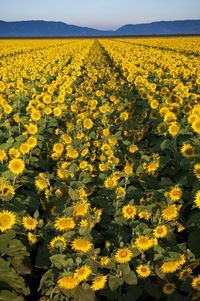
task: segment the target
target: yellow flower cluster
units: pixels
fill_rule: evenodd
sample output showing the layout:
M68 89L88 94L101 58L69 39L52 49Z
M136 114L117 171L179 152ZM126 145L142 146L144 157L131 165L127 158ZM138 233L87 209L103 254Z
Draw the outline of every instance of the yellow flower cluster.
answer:
M176 292L178 298L187 295L194 300L199 297L200 281L197 272L200 263L198 259L199 249L198 245L200 197L200 148L199 144L200 124L200 85L199 38L153 39L51 40L30 40L2 41L0 52L0 201L0 239L3 243L2 260L8 261L9 274L23 282L23 275L30 273L24 265L24 260L33 249L37 257L32 259L33 270L36 263L43 273L40 284L41 300L76 299L92 300L99 297L98 290L104 289L105 296L112 296L108 290L114 291L113 298L130 298L129 284L133 288L138 284L145 295L161 299ZM12 297L28 295L25 285L21 292L13 283ZM23 267L25 272L16 271L18 267ZM182 285L187 278L187 289ZM151 289L151 284L158 289Z

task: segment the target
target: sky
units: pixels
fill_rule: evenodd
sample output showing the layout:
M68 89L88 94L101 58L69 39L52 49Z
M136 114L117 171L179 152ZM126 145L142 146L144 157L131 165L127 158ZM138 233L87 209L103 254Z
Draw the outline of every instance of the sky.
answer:
M0 20L7 21L37 20L60 21L70 24L89 27L106 30L113 30L127 24L132 24L147 23L156 21L169 20L200 19L200 0L0 0Z

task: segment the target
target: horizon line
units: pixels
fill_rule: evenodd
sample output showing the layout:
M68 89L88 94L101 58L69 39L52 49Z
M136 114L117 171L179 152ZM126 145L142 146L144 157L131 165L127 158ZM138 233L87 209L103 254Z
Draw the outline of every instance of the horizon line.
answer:
M23 20L7 21L0 19L0 21L8 23L15 22L30 22L35 21L50 22L59 23L63 23L67 25L75 26L84 28L88 28L97 30L102 31L115 31L122 27L129 25L142 25L156 23L163 22L167 22L184 21L200 21L200 19L184 19L166 20L152 21L144 23L127 23L118 27L116 25L116 29L98 29L93 27L81 25L77 25L69 23L63 22L65 21L60 21L36 19ZM103 26L103 23L102 25L99 26Z

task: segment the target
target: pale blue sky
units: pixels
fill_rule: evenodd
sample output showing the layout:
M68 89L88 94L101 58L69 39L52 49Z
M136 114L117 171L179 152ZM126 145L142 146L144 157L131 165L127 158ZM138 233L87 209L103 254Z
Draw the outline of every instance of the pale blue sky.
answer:
M81 26L86 26L101 29L116 29L126 24L131 24L146 23L155 21L166 20L200 19L200 0L0 0L0 20L8 21L37 20L61 21L70 24Z

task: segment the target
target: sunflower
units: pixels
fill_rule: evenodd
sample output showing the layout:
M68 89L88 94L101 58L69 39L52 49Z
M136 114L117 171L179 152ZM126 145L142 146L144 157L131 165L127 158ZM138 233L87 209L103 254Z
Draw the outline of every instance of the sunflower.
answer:
M29 124L27 127L27 129L29 133L29 134L33 135L37 133L38 130L37 125L33 124Z
M198 290L199 292L200 290L200 276L193 278L192 285L193 288Z
M78 238L74 240L71 245L73 250L78 251L76 252L84 253L88 252L91 248L92 247L92 243L91 243L86 239L82 238Z
M53 152L60 154L59 155L63 153L64 148L62 144L60 143L55 143L53 146Z
M60 155L57 153L52 153L51 158L55 161L59 159Z
M132 252L128 249L126 248L122 248L124 249L118 249L114 257L115 257L115 260L119 263L125 263L130 261L132 256L133 256Z
M195 197L194 201L198 208L200 208L200 190L196 192L198 193L195 194Z
M176 136L178 133L180 129L180 125L178 123L174 122L169 126L168 130L169 132L172 136Z
M56 229L57 230L64 232L69 231L75 228L75 223L73 218L69 217L61 217L57 218L55 223L54 226Z
M35 181L35 185L37 189L37 190L41 191L47 189L48 185L46 181L42 179L36 179Z
M46 107L44 111L44 112L46 115L50 115L52 113L52 109L50 107Z
M169 262L164 262L161 267L162 274L163 273L174 273L180 266L179 262L177 261L167 261Z
M89 150L88 149L87 147L86 149L82 150L81 155L83 157L87 155Z
M88 162L86 161L82 161L79 165L80 169L84 169L88 166Z
M167 209L162 210L162 216L165 220L169 221L172 220L178 216L178 210L175 205L171 205L166 208Z
M88 221L86 219L82 219L79 224L81 228L82 227L86 227L88 225Z
M136 214L136 210L135 206L131 205L127 205L123 207L122 210L123 216L128 219L132 218L132 219L134 218Z
M165 225L161 225L163 226L157 226L154 230L154 236L157 238L161 238L165 237L167 233L167 229Z
M77 151L74 149L70 147L71 148L67 149L67 157L71 159L75 159L78 158L79 155Z
M76 218L80 217L85 216L88 210L89 204L85 204L79 203L81 204L77 204L74 206L74 210L73 214Z
M164 117L164 122L168 123L176 121L176 115L172 112L167 112Z
M194 165L194 170L193 170L195 175L198 180L200 180L200 164L198 163Z
M4 150L0 150L0 161L3 161L6 156L6 152Z
M104 181L105 188L106 187L108 189L112 189L112 188L116 187L117 183L117 181L114 177L110 177L108 178Z
M200 118L196 119L196 120L192 122L192 129L198 134L200 134Z
M138 151L138 147L137 146L133 144L133 146L132 144L129 148L129 152L131 153L134 153Z
M74 277L78 279L79 281L83 281L87 279L88 277L92 272L91 268L89 266L85 265L80 268L75 270L74 275Z
M125 165L124 171L126 175L131 175L133 172L133 168L131 166L127 165L126 167Z
M37 110L33 110L35 111L32 111L31 115L31 119L35 121L39 121L41 119L41 115L39 111Z
M4 113L9 114L11 113L13 109L12 108L10 105L6 105L4 108Z
M55 117L57 117L61 116L62 112L62 111L59 107L55 107L53 111Z
M142 251L148 250L148 249L152 247L152 241L146 236L140 236L136 239L135 243L136 247Z
M30 230L28 231L32 230L36 230L35 229L37 226L37 221L33 218L30 216L26 216L22 218L22 223L25 229Z
M65 134L61 135L61 137L63 140L65 144L71 144L72 140L72 139L69 135Z
M150 214L149 213L145 211L142 211L138 213L139 218L142 219L142 218L146 220L149 220L150 216Z
M107 169L107 165L104 163L100 163L99 166L99 170L101 171L105 171Z
M28 144L29 148L34 148L37 144L37 138L33 136L31 136L27 139L26 144Z
M180 270L179 276L179 280L184 280L188 277L190 277L192 273L192 269L190 268L187 268L183 269L181 272Z
M138 267L137 265L136 271L140 277L146 278L147 277L150 275L151 271L149 267L150 266L144 265L139 265Z
M185 256L183 253L181 256L180 254L179 264L182 265L186 262Z
M85 129L91 129L93 126L93 121L90 119L88 118L83 121L83 125Z
M184 144L181 149L181 152L184 157L189 158L193 157L195 156L194 151L193 145L192 147L190 144Z
M0 212L0 230L3 232L12 228L12 227L15 223L16 222L15 218L16 220L16 215L11 212L7 210L2 210L4 211Z
M11 198L15 195L15 191L13 186L9 185L8 185L2 184L4 185L0 185L0 196L7 198L5 199L8 200L13 199Z
M9 151L9 155L11 159L15 159L20 157L20 151L19 153L18 149L14 148L10 148Z
M167 295L170 295L174 293L176 287L174 283L166 283L162 288L163 293Z
M109 129L105 128L107 129L103 129L103 136L107 137L110 133Z
M29 232L28 232L27 236L30 243L32 244L36 243L37 239L35 235L33 233Z
M60 179L64 181L68 179L68 175L65 170L61 169L58 169L57 171L57 175Z
M72 289L76 287L79 283L79 280L78 279L73 277L74 276L65 276L61 278L57 281L59 287L65 289Z
M25 143L22 143L19 149L22 154L28 154L30 150L30 148L29 144Z
M21 159L14 159L10 161L8 167L11 171L13 173L17 175L23 172L23 171L25 167L24 161Z
M101 266L105 266L110 262L110 258L107 256L105 256L101 258L101 263L100 261Z
M182 194L182 192L181 188L177 187L172 187L169 193L169 195L172 201L177 201L181 198Z
M93 281L92 286L91 284L91 289L95 291L102 289L104 287L108 276L100 275L96 277L95 278Z
M153 174L154 174L154 173L159 167L159 162L155 161L151 161L153 162L150 162L147 168L148 172L148 173Z
M63 251L66 248L67 244L65 238L62 236L57 236L50 241L50 245L49 245L51 249L59 249Z
M126 194L126 192L125 188L121 187L118 187L115 191L116 197L117 199L124 198Z
M195 292L192 296L192 300L199 300L200 296L200 291Z
M45 104L50 104L51 102L51 95L47 94L45 96L44 94L43 100Z

